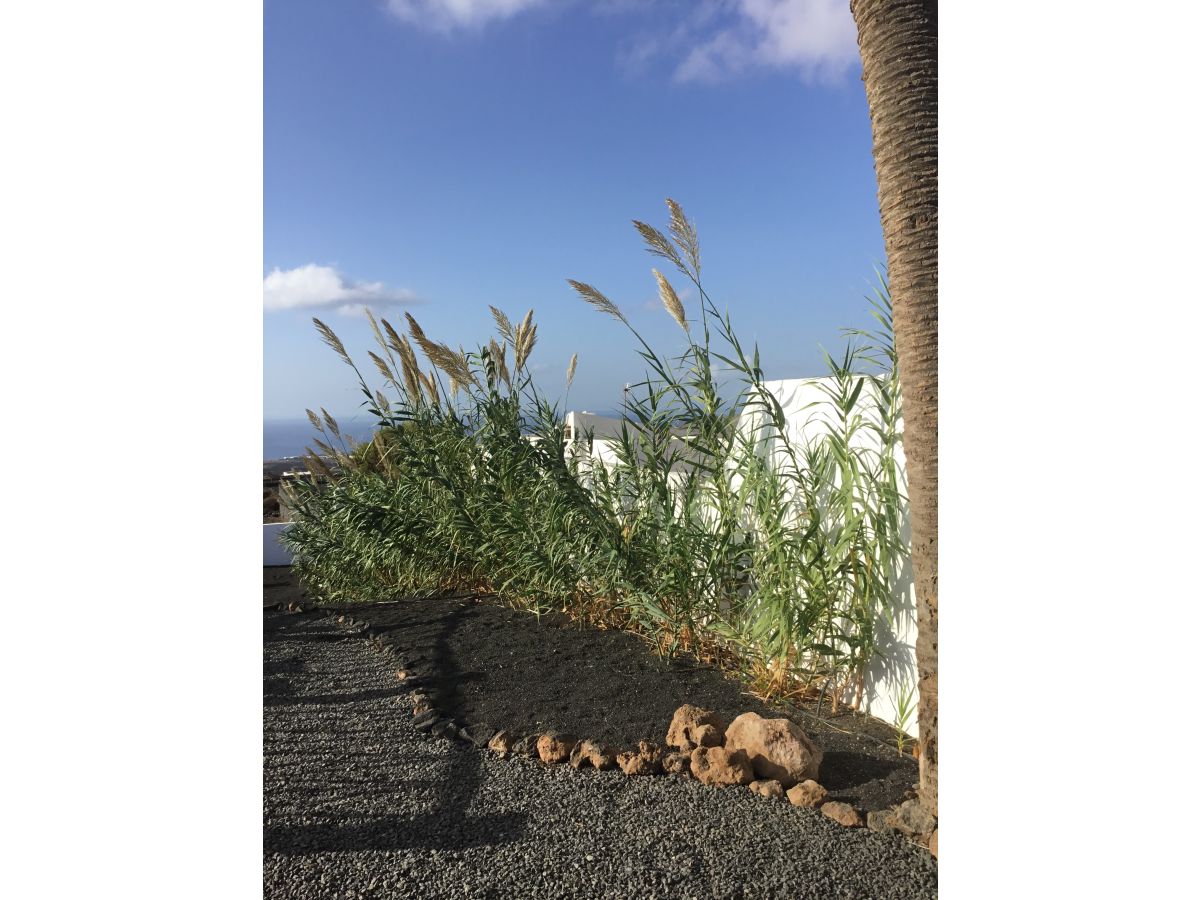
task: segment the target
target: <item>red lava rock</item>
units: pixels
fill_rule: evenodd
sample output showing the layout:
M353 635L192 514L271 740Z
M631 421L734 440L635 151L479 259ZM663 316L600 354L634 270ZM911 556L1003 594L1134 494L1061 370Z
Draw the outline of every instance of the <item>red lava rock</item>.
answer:
M513 753L529 757L534 757L538 756L537 745L538 735L528 735L515 742L512 746Z
M557 733L548 733L540 736L537 740L537 753L542 762L549 764L555 764L567 762L577 742L574 737Z
M488 744L488 748L502 757L506 757L511 753L516 742L516 737L510 732L506 730L501 730L494 735L490 740Z
M821 812L834 821L846 827L863 827L863 821L858 811L847 803L836 801L830 801L821 806Z
M672 718L668 731L666 741L667 745L689 753L697 746L720 746L724 739L726 726L723 720L715 713L686 703L677 709Z
M754 780L753 768L745 752L741 750L730 750L723 747L698 747L692 751L690 765L692 774L703 784L720 786L738 784L748 784Z
M819 806L826 800L828 793L826 789L815 781L810 779L797 784L787 791L787 798L792 805L807 808L815 808Z
M459 729L459 737L464 740L468 741L476 747L481 749L487 746L494 735L496 731L492 726L486 723L476 723Z
M938 847L937 843L938 833L936 827L929 838L928 847L932 855L937 859L938 853Z
M680 752L668 752L664 754L662 761L663 770L668 774L687 776L691 774L690 769L690 753Z
M645 741L640 741L637 750L621 752L617 757L617 763L626 775L654 775L662 772L662 750L655 744Z
M765 719L756 713L748 712L737 717L729 726L725 734L725 748L732 750L744 750L751 762L757 778L778 780L786 788L806 779L817 779L823 754L819 747L793 722L785 718Z
M866 827L871 831L881 833L886 833L894 830L889 821L891 814L891 810L884 809L868 811L866 815Z
M775 780L758 780L750 782L749 787L750 791L765 798L778 800L782 800L784 796L784 792L780 783Z
M588 739L577 743L571 753L568 762L574 769L580 769L587 763L599 770L613 768L616 764L616 755L611 749L597 741Z
M910 799L897 807L891 814L887 821L887 825L908 837L919 838L926 836L936 829L936 820L933 816L918 799Z

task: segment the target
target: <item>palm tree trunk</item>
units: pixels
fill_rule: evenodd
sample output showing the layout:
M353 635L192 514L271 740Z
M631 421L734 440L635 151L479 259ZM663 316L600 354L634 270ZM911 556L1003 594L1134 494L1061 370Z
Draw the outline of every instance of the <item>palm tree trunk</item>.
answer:
M849 0L856 24L873 135L873 147L890 287L894 305L894 327L903 405L903 439L910 498L913 568L916 586L918 635L916 648L919 696L920 793L924 804L937 814L937 639L938 411L937 98L937 0Z

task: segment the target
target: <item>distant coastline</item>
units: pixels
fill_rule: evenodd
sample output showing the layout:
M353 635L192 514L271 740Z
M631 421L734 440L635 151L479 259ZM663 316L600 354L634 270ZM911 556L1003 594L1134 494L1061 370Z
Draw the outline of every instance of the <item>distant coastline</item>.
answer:
M307 447L314 447L313 441L322 438L307 418L300 419L263 419L263 461L290 459L303 456ZM356 422L346 421L335 416L342 432L349 435L358 441L370 440L373 429L373 422L361 420Z

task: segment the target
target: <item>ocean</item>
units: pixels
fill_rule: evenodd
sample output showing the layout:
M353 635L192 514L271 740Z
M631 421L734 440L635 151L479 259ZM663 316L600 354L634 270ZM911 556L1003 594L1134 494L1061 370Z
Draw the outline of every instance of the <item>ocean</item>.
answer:
M306 417L302 419L285 419L263 420L263 461L281 459L303 455L305 448L313 446L313 439L321 437ZM358 419L353 421L335 417L343 434L348 434L360 442L370 439L373 430L372 421Z

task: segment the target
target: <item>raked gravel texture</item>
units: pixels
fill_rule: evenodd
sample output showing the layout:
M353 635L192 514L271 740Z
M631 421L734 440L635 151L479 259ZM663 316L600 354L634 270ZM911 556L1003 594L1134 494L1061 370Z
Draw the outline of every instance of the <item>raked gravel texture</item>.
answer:
M743 787L713 788L676 777L638 778L616 772L579 771L518 758L506 761L461 742L434 738L413 729L407 692L396 678L394 662L374 648L357 629L320 614L289 614L264 609L264 896L269 898L370 897L475 898L914 898L937 897L936 864L929 853L894 836L843 828L818 813L759 798Z

